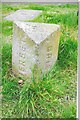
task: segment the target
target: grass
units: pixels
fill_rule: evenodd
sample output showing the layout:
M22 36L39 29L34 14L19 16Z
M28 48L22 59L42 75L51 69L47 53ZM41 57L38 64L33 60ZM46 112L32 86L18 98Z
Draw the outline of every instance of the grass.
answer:
M27 118L25 117L34 118L63 118L76 118L76 102L77 88L76 90L77 82L77 61L78 31L78 17L77 15L78 5L73 5L69 4L63 5L45 5L29 4L23 5L25 4L19 5L13 5L3 4L2 7L3 18L2 19L2 43L3 47L2 48L2 77L3 92L2 90L3 96L3 101L2 114L4 118ZM13 23L8 21L4 20L4 16L5 16L11 12L15 11L20 9L26 9L43 10L43 13L32 21L37 22L43 22L52 24L57 23L55 24L60 24L61 28L61 34L59 46L58 58L55 65L52 68L46 75L45 73L41 79L38 75L36 78L32 77L32 84L28 85L24 79L24 84L20 87L18 83L19 78L15 77L12 72L12 45L11 41L12 37L12 33Z
M34 21L41 22L49 23L53 23L58 24L56 23L61 24L61 23L65 26L70 27L70 28L74 26L74 28L78 26L76 26L78 20L76 18L76 12L72 12L61 14L63 13L61 13L56 14L58 13L54 14L47 13L46 15L46 11L45 13L44 11L42 15L39 15L41 16L35 19L34 20ZM73 20L74 18L74 22Z

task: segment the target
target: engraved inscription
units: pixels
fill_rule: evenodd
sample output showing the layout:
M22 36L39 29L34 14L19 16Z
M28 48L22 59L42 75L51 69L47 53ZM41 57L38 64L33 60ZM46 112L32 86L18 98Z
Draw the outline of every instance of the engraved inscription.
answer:
M25 55L26 45L26 38L25 37L20 41L19 50L19 74L22 78L24 74L25 76L25 63L26 65L25 60L26 55L25 57L26 53Z
M39 45L36 45L35 48L36 59L36 63L38 66L39 62Z
M52 46L48 46L47 48L46 61L46 67L49 67L51 63L52 51Z

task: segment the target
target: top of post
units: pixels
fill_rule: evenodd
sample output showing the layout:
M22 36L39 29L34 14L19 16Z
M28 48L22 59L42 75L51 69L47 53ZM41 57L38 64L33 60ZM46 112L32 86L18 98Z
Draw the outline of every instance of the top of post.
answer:
M15 21L14 24L15 24L20 28L27 34L30 39L31 37L31 41L32 40L37 44L39 44L43 41L50 35L59 29L61 27L59 25L53 24L40 23L30 22L25 22Z

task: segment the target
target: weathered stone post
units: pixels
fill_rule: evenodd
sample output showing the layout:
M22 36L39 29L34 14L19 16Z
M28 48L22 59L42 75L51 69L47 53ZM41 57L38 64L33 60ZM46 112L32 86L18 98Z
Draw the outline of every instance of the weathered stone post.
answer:
M27 77L32 75L32 72L35 66L41 70L43 74L44 73L47 72L55 63L57 59L58 53L58 49L60 34L60 26L55 24L36 23L30 22L25 22L15 21L14 24L13 34L12 51L12 65L14 74L19 76L27 78Z

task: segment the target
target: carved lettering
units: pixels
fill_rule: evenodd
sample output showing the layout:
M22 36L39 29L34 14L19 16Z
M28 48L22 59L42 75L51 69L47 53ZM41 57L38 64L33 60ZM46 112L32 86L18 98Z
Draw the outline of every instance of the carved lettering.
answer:
M39 45L36 45L35 48L36 59L36 63L38 66L39 62Z
M21 40L19 48L19 75L22 76L25 74L25 63L26 65L25 60L25 56L26 58L25 54L26 46L25 48L26 42L25 37Z
M46 67L49 67L51 63L52 51L52 46L48 46L47 48L46 61Z

